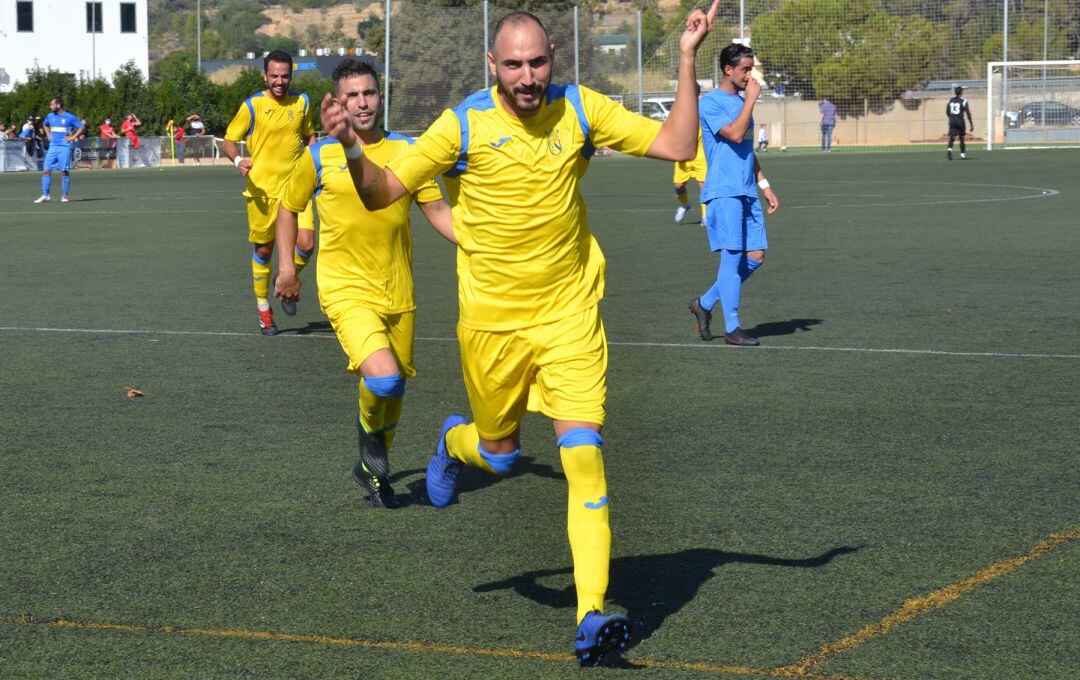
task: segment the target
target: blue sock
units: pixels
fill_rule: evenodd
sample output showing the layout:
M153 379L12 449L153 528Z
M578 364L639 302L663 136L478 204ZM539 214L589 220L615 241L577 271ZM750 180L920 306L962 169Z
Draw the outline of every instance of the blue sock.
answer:
M51 186L51 174L42 174L42 194L46 196L50 194Z
M742 279L741 273L742 263L746 258L743 251L722 250L716 285L715 286L718 290L724 316L725 332L732 332L739 327L738 309L740 304Z
M62 180L63 196L69 196L70 181L71 179L69 175L62 176Z
M753 272L763 264L763 260L754 260L744 255L741 262L739 272L741 280L744 283L753 273Z

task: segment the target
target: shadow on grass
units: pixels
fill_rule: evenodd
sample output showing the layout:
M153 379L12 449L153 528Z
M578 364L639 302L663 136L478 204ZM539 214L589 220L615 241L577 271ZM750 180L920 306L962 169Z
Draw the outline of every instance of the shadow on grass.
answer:
M608 599L625 610L634 623L634 644L647 639L660 628L666 619L692 601L703 584L713 577L715 569L733 563L800 568L817 568L827 564L837 557L856 552L865 545L837 547L816 556L804 558L784 558L758 554L730 552L706 548L689 549L673 553L624 557L612 560ZM512 588L520 595L540 604L558 608L574 608L576 597L572 581L563 587L545 585L540 581L558 576L570 576L572 569L568 568L531 571L505 580L477 585L473 592L487 592Z
M509 475L500 476L478 469L465 466L460 474L458 485L458 494L469 493L487 488L505 479L513 478L525 475L531 475L548 479L565 480L564 475L549 465L535 462L533 458L521 455ZM409 495L398 495L403 506L419 503L428 503L426 488L426 477L406 483ZM391 475L391 484L410 475L420 473L426 476L426 469L417 469L398 472Z
M756 338L786 335L790 335L800 331L810 331L812 326L819 325L824 322L820 319L809 319L798 318L785 321L763 323L744 330L750 335Z
M333 331L330 321L325 321L308 322L304 327L294 328L280 329L278 334L288 334L305 335L315 333L331 333Z

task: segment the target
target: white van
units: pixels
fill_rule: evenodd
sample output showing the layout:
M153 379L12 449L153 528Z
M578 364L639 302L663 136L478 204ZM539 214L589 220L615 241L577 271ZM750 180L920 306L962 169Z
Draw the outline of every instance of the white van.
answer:
M675 100L673 96L667 97L653 97L645 98L642 102L642 114L647 117L662 121L667 119Z

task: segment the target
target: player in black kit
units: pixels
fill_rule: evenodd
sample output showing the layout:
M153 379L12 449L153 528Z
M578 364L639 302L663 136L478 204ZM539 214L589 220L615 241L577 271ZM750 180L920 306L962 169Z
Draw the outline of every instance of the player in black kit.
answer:
M957 85L954 89L955 95L948 101L946 110L949 122L949 126L947 156L949 160L953 160L953 142L959 136L960 148L960 159L966 159L965 130L964 115L966 114L971 132L975 131L970 108L966 98L962 97L963 88Z

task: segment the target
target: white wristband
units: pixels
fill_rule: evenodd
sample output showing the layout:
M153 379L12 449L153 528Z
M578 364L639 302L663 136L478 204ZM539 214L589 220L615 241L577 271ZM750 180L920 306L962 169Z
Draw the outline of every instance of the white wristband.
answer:
M770 184L768 180L767 179L763 179L759 181L758 180L758 185L761 190L769 189L770 185Z
M363 154L360 144L355 144L352 146L343 146L343 149L346 159L351 160L359 159Z
M238 155L233 158L233 162L236 167L239 167L240 163L242 162L243 158L241 155Z

